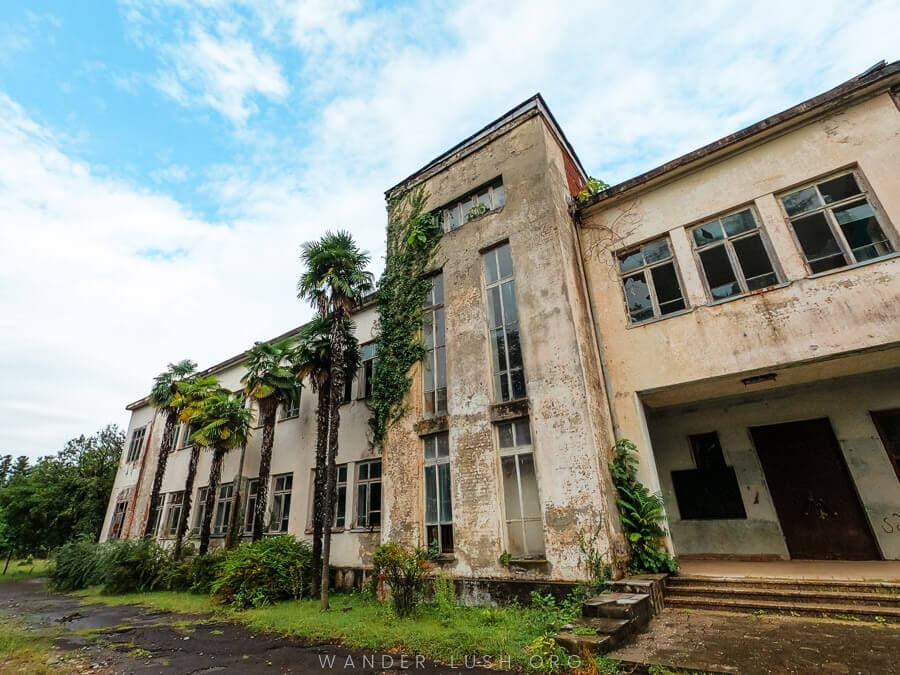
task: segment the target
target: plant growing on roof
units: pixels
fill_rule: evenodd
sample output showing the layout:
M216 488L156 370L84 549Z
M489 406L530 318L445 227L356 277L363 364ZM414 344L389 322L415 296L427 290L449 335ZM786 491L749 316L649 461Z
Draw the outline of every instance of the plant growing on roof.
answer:
M380 450L383 446L389 426L405 413L404 401L412 383L409 371L425 355L425 347L421 337L423 318L421 309L432 283L425 275L428 271L441 236L441 227L425 209L427 195L422 186L391 197L388 208L387 248L385 267L379 283L377 301L380 331L377 340L378 359L374 371L370 404L371 414L370 423L373 445Z
M277 411L279 406L288 406L298 401L300 394L300 384L288 360L294 345L290 339L272 343L256 342L248 352L246 364L247 371L241 380L244 385L244 394L250 399L258 402L259 422L263 428L258 475L256 504L253 516L253 542L258 541L263 533L263 524L267 506L267 490L270 471Z
M175 446L179 413L177 383L189 377L196 369L196 363L189 360L183 360L174 364L170 363L165 371L156 376L149 398L150 405L157 409L165 418L165 423L152 486L147 517L143 536L152 536L156 520L154 516L160 505L159 498L168 458Z
M308 301L318 312L320 317L329 317L332 322L331 329L330 405L325 494L323 506L323 527L321 597L322 610L328 609L331 530L334 518L334 505L337 475L336 462L340 421L340 406L342 401L345 377L344 368L344 355L346 347L346 329L351 313L373 287L372 274L366 270L370 259L368 253L360 250L349 231L327 232L319 241L305 243L302 247L301 259L305 269L297 285L298 297Z
M576 196L576 200L580 203L584 203L590 200L594 196L606 189L610 187L607 183L592 176L589 176L584 187Z

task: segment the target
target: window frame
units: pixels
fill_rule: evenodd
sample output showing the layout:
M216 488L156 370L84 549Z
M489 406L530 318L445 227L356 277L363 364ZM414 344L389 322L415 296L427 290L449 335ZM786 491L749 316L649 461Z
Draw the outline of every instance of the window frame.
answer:
M190 535L195 536L199 535L205 515L206 505L206 496L209 490L209 486L198 487L196 500L192 504L192 511L196 510L193 517L194 522L190 530Z
M494 423L497 448L497 460L504 527L504 536L507 550L512 548L509 531L512 525L519 524L524 552L521 556L515 555L514 559L543 559L546 555L546 544L543 517L544 513L538 469L535 458L533 434L529 416L525 416ZM537 495L539 516L525 518L525 503L522 487L522 480L519 457L523 455L530 455L534 471L535 490ZM503 459L510 457L515 458L516 482L520 518L510 519L506 502L503 469ZM541 530L542 550L533 552L526 550L528 545L526 522L537 522ZM500 429L508 424L511 428L513 435L513 445L505 448L501 446ZM529 440L528 444L518 444L518 429L517 424L524 421L528 428Z
M162 530L158 536L163 539L174 538L177 534L177 530L184 504L184 490L168 493L166 496L165 511L161 526ZM177 508L177 516L175 514Z
M456 198L452 199L430 212L432 216L439 224L443 233L448 233L460 229L465 225L485 215L498 212L504 207L507 201L506 187L501 174ZM477 197L486 190L490 204L485 211L476 214L469 218L469 214L474 207L481 203ZM449 211L456 211L459 219L456 227L449 227ZM500 187L502 194L502 198L495 197L495 193ZM470 202L473 204L463 213L463 206ZM500 201L499 205L494 203Z
M371 389L377 357L377 340L371 340L359 345L360 363L356 378L356 400L365 400L371 398L372 393ZM366 352L370 348L372 351L370 358L365 358Z
M347 494L349 482L349 463L336 464L335 503L334 502L335 512L332 524L332 530L344 530L347 526ZM340 476L343 470L343 480Z
M234 488L234 482L228 482L226 483L220 483L214 506L213 517L210 532L211 536L218 537L225 536L227 533L229 521L233 504ZM222 515L222 524L218 523ZM223 491L227 493L223 497Z
M426 548L430 547L429 529L436 528L438 546L442 555L450 555L454 553L455 547L452 477L449 436L449 432L445 431L423 437L423 473L424 489L423 493L424 501L425 544ZM450 510L449 519L443 518L441 505L443 496L441 487L440 466L447 466L449 495L447 495ZM429 467L433 467L435 495L435 503L436 519L428 520L428 491L429 485L427 477ZM439 438L446 438L447 452L446 457L440 454ZM445 540L444 527L449 527L450 537L449 545ZM433 443L433 457L429 457L429 442Z
M132 430L131 436L129 442L128 451L126 454L126 463L131 463L135 462L140 458L144 448L148 430L149 424L145 424Z
M679 264L672 245L670 233L666 232L660 235L646 240L634 245L613 252L613 263L619 279L619 285L626 314L627 325L631 327L643 325L666 319L686 313L692 309L685 288ZM652 275L651 270L657 267L661 267L668 264L672 264L684 307L666 314L660 312L655 285ZM645 282L648 286L653 316L639 321L632 320L628 302L628 296L625 287L625 278L644 272ZM620 258L641 251L643 247L661 240L665 240L670 256L663 259L636 267L623 272L620 265Z
M890 258L898 253L898 246L891 234L895 232L886 212L882 208L871 186L857 166L853 166L835 171L804 182L778 192L774 195L809 276L825 275L857 266L876 262ZM873 215L885 238L884 240L892 250L883 255L865 260L858 261L833 213L834 209L852 204L855 201L866 201L872 210ZM845 261L843 265L819 271L814 271L794 226L794 220L810 217L818 213L822 213L831 234L838 246L839 250ZM818 185L838 179L851 174L860 190L857 194L827 204ZM822 204L817 207L792 215L788 214L783 198L810 188L815 190ZM815 261L826 259L834 256L826 256Z
M301 400L302 387L298 385L297 388L296 397L293 403L286 403L281 405L280 410L279 421L293 419L299 417Z
M527 369L525 365L525 351L523 337L522 322L517 294L516 277L510 241L506 240L481 250L481 260L484 300L484 309L486 321L489 356L494 403L504 403L528 399ZM502 328L505 370L494 370L494 333ZM511 368L510 354L509 327L515 325L519 345L520 365ZM515 304L515 322L507 322L506 304L503 297L503 287L508 284L512 284L512 297ZM495 287L499 289L498 293L501 324L492 328L491 304L490 300L491 290ZM508 249L510 261L510 275L501 277L499 253L504 247ZM517 370L521 371L523 394L515 397L512 373ZM488 257L493 254L495 260L497 279L489 283L487 274L488 266ZM502 382L505 378L509 398L502 398Z
M116 540L121 539L129 503L127 499L121 499L116 501L110 523L110 527L108 537L109 540Z
M431 304L423 305L422 309L423 317L423 340L425 330L430 324L431 332L431 348L426 350L426 356L422 362L422 415L426 418L440 417L448 415L447 381L446 314L444 298L444 279L442 270L431 275L429 279L432 285L426 303L430 300ZM443 349L444 378L443 395L443 408L439 408L438 404L440 387L438 387L439 373L437 353L438 349ZM444 335L443 344L437 346L437 324L438 312L440 312L442 327L440 332ZM435 293L435 281L437 277L441 279L440 290L440 302L438 302ZM432 368L430 374L425 365L427 358L427 354L431 354ZM432 406L433 410L429 413L427 397L429 393L433 396ZM426 391L426 382L432 386L431 391ZM427 316L431 318L429 325Z
M293 501L292 497L293 487L293 471L271 476L271 506L268 510L270 517L269 524L266 530L266 534L283 534L289 532L290 522L290 513ZM276 513L275 508L276 503L280 504L278 513L281 522L278 529L273 528ZM285 488L283 483L282 488L278 488L278 480L286 481L289 477L291 486ZM287 501L287 508L285 508L284 501Z
M355 468L356 482L356 499L354 521L354 529L363 529L369 531L381 530L381 517L383 510L383 463L381 458L358 461ZM379 483L379 494L380 498L377 511L371 508L371 485ZM367 478L361 478L361 468L365 466L370 467L379 464L378 478L371 478L371 468L367 469ZM360 522L360 510L364 505L365 511L365 522ZM371 523L373 513L378 513L378 522L376 526ZM361 492L365 492L365 498L361 497Z
M708 298L711 304L717 304L752 294L764 292L784 283L784 275L770 240L754 204L747 204L705 219L684 228L690 241L695 264L700 274ZM732 242L754 237L758 235L776 279L773 284L757 289L751 290ZM720 246L724 248L733 273L740 288L740 292L723 298L715 298L700 253ZM748 211L755 224L755 228L732 236L728 235L723 228L723 239L698 248L693 231L714 222L721 222L724 218L744 212ZM685 309L687 309L687 300L682 287L682 294L685 301Z

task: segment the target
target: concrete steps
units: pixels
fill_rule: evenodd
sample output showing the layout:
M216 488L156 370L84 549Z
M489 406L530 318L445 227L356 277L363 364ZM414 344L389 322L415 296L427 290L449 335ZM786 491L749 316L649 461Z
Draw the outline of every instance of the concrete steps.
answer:
M771 613L883 622L900 623L900 584L856 581L784 579L762 579L692 576L669 577L666 587L665 603L668 607L760 613Z

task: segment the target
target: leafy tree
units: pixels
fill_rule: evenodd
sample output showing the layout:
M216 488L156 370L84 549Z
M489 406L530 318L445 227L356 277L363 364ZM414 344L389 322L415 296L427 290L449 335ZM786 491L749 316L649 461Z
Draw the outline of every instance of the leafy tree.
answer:
M312 585L314 589L319 587L322 563L323 505L324 507L331 392L330 385L331 363L331 319L317 316L302 328L297 345L289 357L298 380L309 380L317 397L317 434L313 505ZM354 338L354 323L348 320L345 324L344 374L348 378L352 378L360 363L358 343Z
M341 405L345 379L343 360L346 343L346 324L352 311L362 300L365 294L373 288L373 275L365 269L370 261L369 254L359 249L350 233L346 231L327 232L319 241L305 243L302 248L301 259L305 269L297 284L298 297L308 301L317 310L320 317L331 319L331 352L329 434L323 520L321 599L322 609L328 608L331 529L334 517L334 502L336 490L336 462Z
M258 402L259 420L263 429L255 511L253 517L253 542L258 541L262 536L264 518L267 506L267 490L270 471L277 411L279 406L292 404L300 397L299 384L294 372L286 362L293 346L289 339L273 343L258 342L248 351L247 371L242 379L245 395Z
M196 363L189 360L183 360L174 364L170 363L165 371L156 376L149 398L150 405L157 409L165 418L165 423L151 491L147 521L145 525L144 536L152 536L155 522L154 516L159 506L159 498L168 458L174 448L180 409L175 404L178 399L176 383L190 376L196 369Z
M199 552L203 556L208 551L214 507L221 478L222 465L227 452L244 445L248 437L252 413L247 406L243 396L236 396L226 391L219 391L204 399L193 420L198 428L193 435L195 444L211 448L213 452L206 497L204 516L201 526Z

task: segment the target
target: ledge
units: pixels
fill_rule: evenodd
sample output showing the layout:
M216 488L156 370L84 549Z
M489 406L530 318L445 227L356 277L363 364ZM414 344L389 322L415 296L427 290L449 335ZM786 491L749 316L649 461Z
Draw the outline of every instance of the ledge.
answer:
M435 417L423 419L418 422L414 425L414 429L419 436L425 436L449 430L449 419L447 415L443 415Z
M530 413L530 406L529 399L525 398L491 405L490 410L490 418L491 422L499 422L528 416Z

